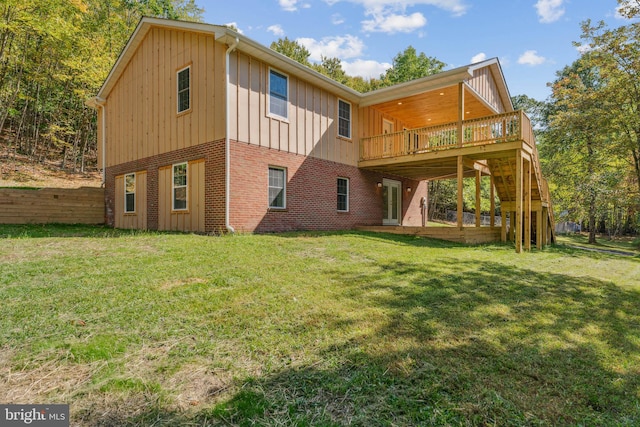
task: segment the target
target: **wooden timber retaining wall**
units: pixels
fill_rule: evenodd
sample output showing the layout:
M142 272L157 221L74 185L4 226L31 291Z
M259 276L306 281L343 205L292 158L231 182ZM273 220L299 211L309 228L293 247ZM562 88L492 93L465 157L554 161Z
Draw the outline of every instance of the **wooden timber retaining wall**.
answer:
M361 226L356 229L364 231L382 232L396 234L408 234L468 244L478 244L496 242L501 240L501 227L463 227L462 229L455 227L421 227L399 226Z
M104 224L105 212L104 189L92 187L84 187L75 189L44 188L35 190L0 188L0 224L41 224L52 223L75 224Z

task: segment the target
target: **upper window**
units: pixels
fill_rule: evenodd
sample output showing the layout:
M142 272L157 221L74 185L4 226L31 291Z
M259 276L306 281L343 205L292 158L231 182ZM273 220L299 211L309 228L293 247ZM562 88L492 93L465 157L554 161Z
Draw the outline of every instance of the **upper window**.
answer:
M343 212L347 212L349 209L349 180L346 178L337 178L337 210Z
M269 167L269 185L268 189L269 193L269 207L272 208L284 209L286 206L286 169L274 167Z
M270 102L269 103L269 113L287 119L288 117L288 77L274 70L270 70L269 85Z
M338 135L347 138L351 139L351 104L345 101L339 100L338 103Z
M136 177L135 173L125 175L124 181L125 191L125 204L124 213L135 213L135 205Z
M173 210L187 210L187 163L182 163L180 164L173 165L172 193L173 203Z
M190 109L190 66L189 66L177 72L177 112L180 113L186 111Z

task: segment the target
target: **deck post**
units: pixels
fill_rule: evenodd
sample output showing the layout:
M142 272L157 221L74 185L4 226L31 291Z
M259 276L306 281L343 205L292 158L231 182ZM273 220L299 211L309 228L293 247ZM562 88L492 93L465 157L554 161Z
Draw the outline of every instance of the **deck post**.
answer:
M548 215L548 208L543 206L542 211L542 215L543 219L542 226L543 232L542 230L544 240L542 245L547 245L549 244Z
M543 227L542 223L543 221L543 209L545 209L541 207L540 209L536 211L536 246L538 250L542 250L543 246Z
M463 131L464 111L464 83L460 82L458 85L458 114L457 133L457 137L458 147L462 148L464 139Z
M522 222L523 194L523 161L522 150L518 149L516 152L516 175L515 179L516 183L516 206L514 230L515 234L515 245L516 253L520 253L522 250L522 232L523 220Z
M464 226L463 221L463 208L464 204L463 193L464 189L463 182L464 175L463 162L463 157L458 155L457 160L457 227L461 229Z
M523 174L524 182L524 248L527 252L531 250L532 221L531 198L531 160L526 160L524 166L524 176Z
M481 172L477 170L475 174L475 199L476 197L475 206L475 226L480 228L481 224Z
M490 227L495 227L495 184L493 175L490 175ZM503 222L507 222L505 221L503 219Z

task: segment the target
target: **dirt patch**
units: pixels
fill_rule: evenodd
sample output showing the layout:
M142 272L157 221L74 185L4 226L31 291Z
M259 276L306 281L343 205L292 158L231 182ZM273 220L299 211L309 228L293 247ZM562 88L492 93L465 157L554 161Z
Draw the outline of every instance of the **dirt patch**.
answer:
M34 361L19 369L12 367L12 352L7 349L0 349L0 402L6 403L25 404L48 401L49 396L55 395L56 401L66 401L84 384L91 380L92 365L79 365L66 363L57 358L46 361Z
M25 158L0 151L0 187L26 187L49 188L68 188L91 187L100 187L102 180L100 172L96 171L83 172L85 173L62 170L54 164L41 164L28 162Z

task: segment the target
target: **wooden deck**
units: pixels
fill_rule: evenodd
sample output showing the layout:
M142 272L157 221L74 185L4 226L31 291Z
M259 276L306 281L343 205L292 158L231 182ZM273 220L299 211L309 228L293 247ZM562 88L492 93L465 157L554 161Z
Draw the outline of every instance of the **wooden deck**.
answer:
M360 138L360 152L358 167L418 180L458 179L458 227L462 233L462 178L485 175L492 176L492 184L500 201L503 214L512 214L513 232L508 232L504 225L498 238L504 241L511 239L515 241L517 251L530 249L532 235L544 237L536 240L538 248L552 241L554 220L548 186L542 175L534 134L530 120L522 110L508 113L440 125Z
M453 227L417 227L395 226L363 226L357 228L358 230L375 232L396 234L413 235L467 244L480 244L500 241L501 231L501 227L465 227L461 228Z

